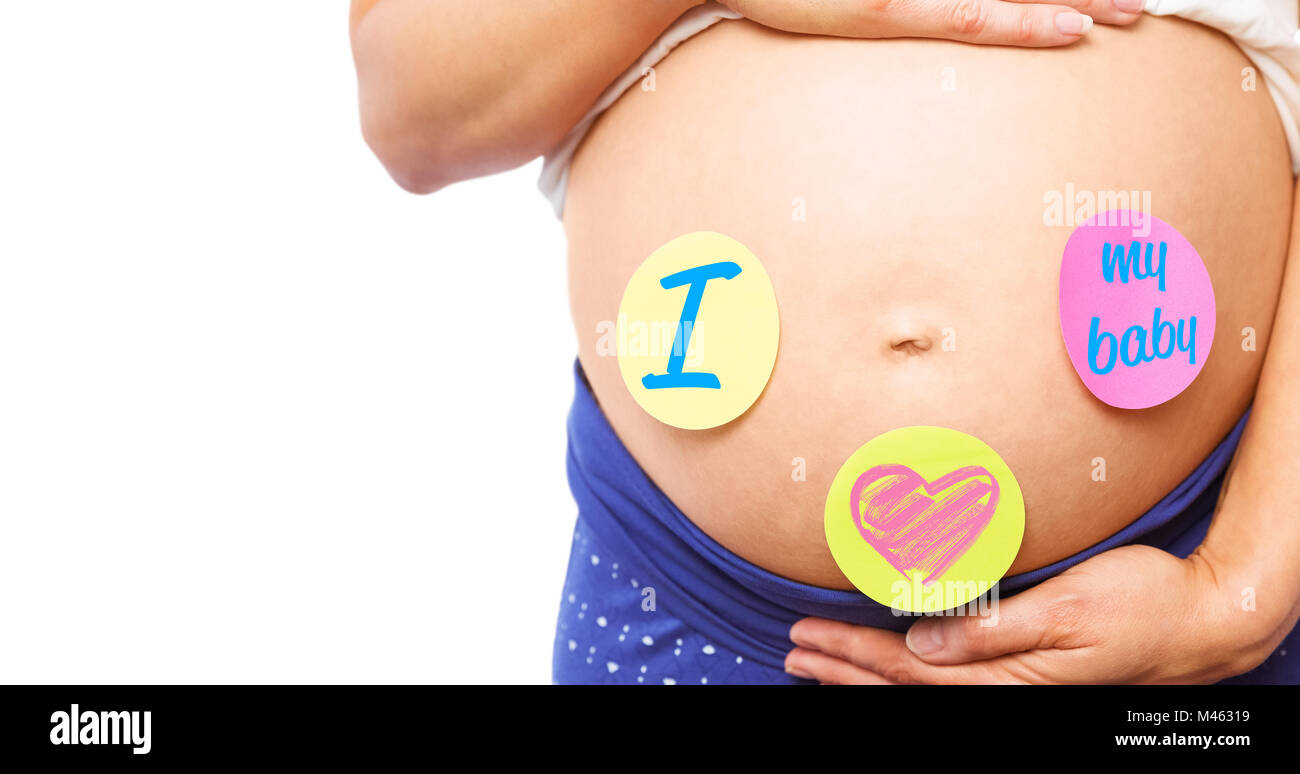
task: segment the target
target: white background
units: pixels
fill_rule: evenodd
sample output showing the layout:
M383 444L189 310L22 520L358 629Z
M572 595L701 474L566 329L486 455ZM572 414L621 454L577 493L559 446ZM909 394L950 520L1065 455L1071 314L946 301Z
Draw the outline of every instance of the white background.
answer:
M547 682L550 650L575 510L564 477L564 428L576 344L567 311L563 234L535 183L539 165L416 198L394 186L360 139L344 0L64 2L5 2L0 22L0 682Z

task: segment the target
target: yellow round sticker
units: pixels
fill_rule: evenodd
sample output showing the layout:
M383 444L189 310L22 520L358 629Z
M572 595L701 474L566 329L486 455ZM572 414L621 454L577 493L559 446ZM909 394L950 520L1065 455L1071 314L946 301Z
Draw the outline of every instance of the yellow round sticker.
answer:
M745 412L763 392L775 363L779 337L779 314L771 282L759 259L737 240L715 232L695 232L676 238L653 252L636 270L627 284L620 306L617 323L619 367L626 386L640 406L661 422L684 429L705 429L725 424Z
M993 449L973 436L942 427L914 426L896 429L877 436L856 450L837 472L826 499L824 521L826 537L837 565L859 590L881 604L907 612L939 612L967 604L983 595L1004 575L1018 553L1024 530L1023 495L1011 470Z

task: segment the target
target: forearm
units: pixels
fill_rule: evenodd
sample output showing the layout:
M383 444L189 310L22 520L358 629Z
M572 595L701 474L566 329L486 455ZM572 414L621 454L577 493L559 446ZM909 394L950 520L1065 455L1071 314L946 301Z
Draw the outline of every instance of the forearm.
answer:
M1294 218L1300 217L1300 196L1294 202L1291 244L1278 307L1250 418L1226 481L1218 511L1198 555L1208 560L1217 578L1227 625L1236 627L1262 641L1260 648L1265 656L1295 623L1300 609L1300 234Z
M396 180L410 191L429 192L455 181L508 169L546 152L577 122L605 88L643 52L680 14L703 0L556 0L549 2L522 2L518 0L464 0L455 3L426 0L354 0L351 17L352 43L358 79L364 137Z

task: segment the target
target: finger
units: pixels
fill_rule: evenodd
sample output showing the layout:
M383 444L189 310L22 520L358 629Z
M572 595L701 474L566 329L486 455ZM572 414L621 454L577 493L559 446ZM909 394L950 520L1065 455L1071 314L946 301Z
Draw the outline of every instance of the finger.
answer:
M814 650L796 648L788 654L785 663L786 671L797 676L817 680L823 684L860 685L886 685L890 683L882 677L848 662L834 658Z
M855 626L843 622L807 617L796 623L790 631L791 640L804 649L817 651L877 675L892 683L1012 683L1025 681L1019 674L1008 669L1006 663L990 661L956 665L933 665L922 660L907 648L903 635L879 629Z
M1016 3L999 0L897 0L881 6L879 23L883 26L903 27L890 35L941 38L973 43L1035 47L1060 46L1075 42L1091 28L1093 19L1066 4Z
M751 20L774 28L796 33L867 38L918 37L955 40L974 43L1042 47L1066 45L1075 42L1092 27L1092 18L1064 4L1013 3L1000 0L874 0L868 3L863 0L825 0L825 2L774 5L737 2L736 7Z
M1145 0L1055 0L1060 4L1068 6L1093 18L1095 22L1110 25L1128 25L1140 18ZM1005 2L1022 3L1036 3L1040 0L1005 0Z
M950 33L936 36L972 43L1040 47L1065 45L1076 41L1092 28L1093 18L1066 5L1057 5L967 0L940 0L937 20L940 31L946 30Z
M930 664L960 664L1030 650L1077 646L1081 643L1070 640L1087 614L1081 598L1062 584L1048 582L1032 588L1012 598L998 601L990 616L929 616L915 623L908 631L904 642L910 651Z

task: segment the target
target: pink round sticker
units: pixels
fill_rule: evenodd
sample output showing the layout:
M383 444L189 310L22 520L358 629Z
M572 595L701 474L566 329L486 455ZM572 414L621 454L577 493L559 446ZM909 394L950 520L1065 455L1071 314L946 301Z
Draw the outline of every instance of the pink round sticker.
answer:
M1068 239L1061 264L1059 290L1061 331L1072 365L1092 394L1112 407L1138 409L1158 405L1178 395L1196 378L1209 354L1215 331L1215 299L1209 275L1197 251L1176 229L1152 215L1134 211L1116 210L1099 214L1076 228Z

